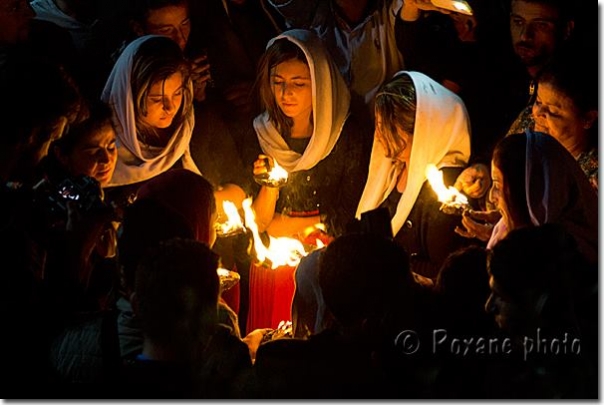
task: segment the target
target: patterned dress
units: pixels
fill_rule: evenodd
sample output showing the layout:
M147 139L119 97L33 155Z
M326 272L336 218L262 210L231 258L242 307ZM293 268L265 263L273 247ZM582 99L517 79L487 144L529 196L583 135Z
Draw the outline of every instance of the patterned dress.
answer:
M594 147L587 152L580 154L577 160L581 168L586 175L591 185L597 193L598 189L598 153L597 148Z

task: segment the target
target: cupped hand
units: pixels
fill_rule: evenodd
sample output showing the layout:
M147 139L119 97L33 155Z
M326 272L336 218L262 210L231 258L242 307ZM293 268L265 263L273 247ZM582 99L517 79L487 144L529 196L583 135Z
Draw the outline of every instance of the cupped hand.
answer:
M258 348L262 342L265 335L274 329L268 328L264 328L262 329L256 329L251 332L244 338L242 340L248 347L248 349L253 363L255 361L256 355Z
M477 199L483 197L491 187L491 182L490 173L488 167L483 164L475 164L466 168L457 178L454 187L471 198Z
M267 155L260 154L255 162L254 161L253 173L255 176L264 174L268 172L270 168L274 166L274 162L273 158Z
M191 61L191 77L193 84L194 92L193 96L196 101L201 101L205 100L206 96L206 91L207 87L211 80L210 65L207 59L207 55L203 55Z
M463 213L462 220L463 228L459 227L454 228L455 233L466 238L476 238L485 242L489 240L493 231L494 225L498 222L501 217L500 211L480 211L468 210Z

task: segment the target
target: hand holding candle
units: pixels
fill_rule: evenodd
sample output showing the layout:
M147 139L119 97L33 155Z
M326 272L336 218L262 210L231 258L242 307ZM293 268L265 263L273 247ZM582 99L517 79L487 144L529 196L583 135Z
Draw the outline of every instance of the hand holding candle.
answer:
M483 197L488 191L491 185L491 181L489 169L486 165L478 163L468 167L460 174L456 180L454 187L468 196L475 199Z
M431 164L426 167L426 176L428 179L430 184L438 196L438 200L442 203L440 210L447 214L452 214L461 213L466 210L470 209L469 203L467 197L459 192L457 189L451 186L447 187L444 184L443 177L443 173L437 169L435 165Z
M287 182L288 178L288 174L286 170L281 167L272 157L261 154L254 163L254 178L257 183L263 186L277 188L284 186Z

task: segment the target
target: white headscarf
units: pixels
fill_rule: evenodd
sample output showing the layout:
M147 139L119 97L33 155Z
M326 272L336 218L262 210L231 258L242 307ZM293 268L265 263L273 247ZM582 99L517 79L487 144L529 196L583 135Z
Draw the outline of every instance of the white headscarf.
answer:
M254 119L254 126L263 152L277 160L278 164L290 172L310 169L330 154L338 139L348 115L350 103L350 93L337 68L321 42L314 32L300 29L287 31L269 41L266 48L270 48L276 39L285 38L302 48L308 62L311 76L314 130L309 143L302 155L290 149L286 142L271 122L269 115L265 112Z
M147 35L139 38L130 43L124 50L115 64L107 81L101 96L102 100L110 104L113 111L113 117L117 132L118 159L115 171L108 187L132 184L150 179L168 170L182 157L183 167L199 174L201 174L190 155L189 144L194 124L194 113L192 107L165 147L152 147L142 144L137 135L136 120L134 105L135 101L132 92L131 77L135 55L141 44L153 37L161 37L156 35ZM190 80L187 85L192 95L193 91Z
M395 74L393 79L402 74L411 76L416 92L416 113L412 147L407 167L408 177L406 188L398 203L396 213L391 222L393 234L396 235L406 220L415 202L426 179L425 170L430 163L439 167L463 167L468 163L470 155L470 122L464 103L459 97L427 76L418 72L402 71ZM389 195L396 185L399 177L401 168L393 163L393 158L388 158L380 142L374 141L371 156L368 179L357 209L357 219L364 212L377 208Z

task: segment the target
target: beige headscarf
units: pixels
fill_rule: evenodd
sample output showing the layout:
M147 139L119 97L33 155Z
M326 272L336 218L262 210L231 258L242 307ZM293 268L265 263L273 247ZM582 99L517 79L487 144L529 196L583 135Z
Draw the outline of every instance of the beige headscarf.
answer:
M313 31L299 29L287 31L269 41L266 48L271 46L276 39L285 38L297 45L303 50L309 65L312 85L312 100L314 127L314 131L309 143L302 155L290 149L286 142L271 122L267 111L255 118L254 125L261 147L264 153L276 159L278 163L289 172L311 169L323 159L329 155L338 140L348 115L350 103L350 93L343 79L320 40Z
M409 71L400 71L394 75L393 79L402 74L410 75L416 89L417 105L412 147L407 170L409 170L406 188L398 203L396 214L391 221L393 234L396 235L406 220L415 202L426 179L425 170L430 163L440 168L447 167L463 167L468 163L470 155L470 122L464 103L459 97L422 73ZM364 212L377 208L390 195L398 180L401 168L393 163L393 159L388 158L380 142L374 141L371 156L368 178L357 211L357 219ZM376 97L380 97L379 91Z
M165 147L151 147L146 145L142 146L137 134L134 98L131 87L131 76L135 55L141 44L153 37L160 37L155 35L148 35L136 39L126 47L114 66L100 98L111 105L117 133L118 159L115 171L108 187L132 184L147 180L170 169L182 156L183 167L199 174L201 174L190 155L189 144L194 124L194 113L192 108L182 124L178 128ZM193 91L191 82L188 82L189 91Z
M534 226L538 226L548 223L559 223L576 239L580 252L592 263L598 263L598 196L574 158L558 141L549 135L531 130L525 130L526 143L525 186L526 202L531 221ZM490 250L508 234L508 228L502 218L496 225L487 246Z

